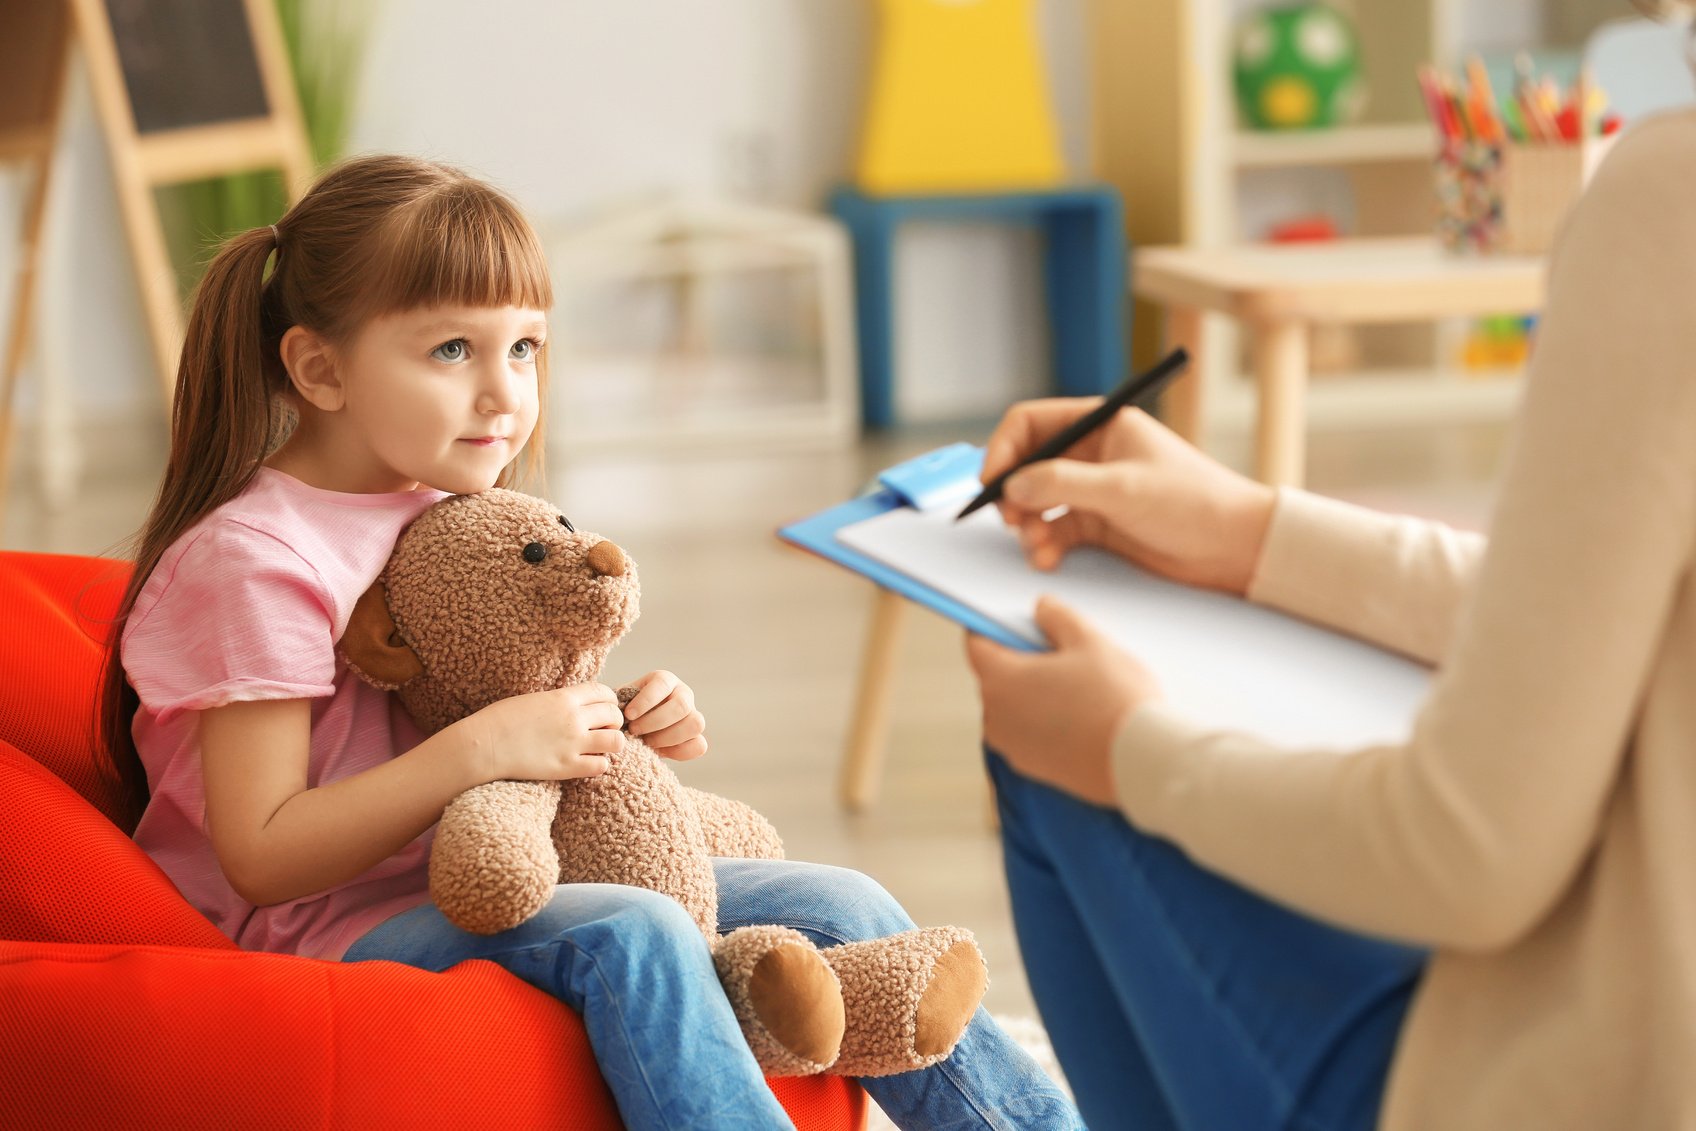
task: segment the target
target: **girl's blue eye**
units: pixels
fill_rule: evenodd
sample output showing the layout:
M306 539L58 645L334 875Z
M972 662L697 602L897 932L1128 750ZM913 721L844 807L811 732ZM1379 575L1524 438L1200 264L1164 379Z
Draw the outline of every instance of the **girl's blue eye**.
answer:
M437 347L431 352L430 356L444 362L453 363L463 360L466 355L466 342L462 339L455 339L444 343Z

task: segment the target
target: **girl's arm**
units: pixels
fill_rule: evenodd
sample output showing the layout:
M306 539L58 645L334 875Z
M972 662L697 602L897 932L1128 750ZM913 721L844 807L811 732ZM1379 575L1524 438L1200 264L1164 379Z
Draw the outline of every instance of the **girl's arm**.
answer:
M434 824L453 797L482 781L475 768L479 757L474 729L456 724L437 733L408 752L355 775L310 790L306 784L310 743L311 699L238 702L200 712L200 739L209 836L226 877L239 896L257 905L278 904L337 886L391 857Z
M600 774L607 768L606 756L622 747L621 717L613 691L597 683L505 699L432 735L411 750L354 775L309 789L311 700L299 699L238 702L200 712L199 732L209 836L224 874L238 895L256 905L282 904L347 882L396 853L439 820L448 803L467 788L505 778L553 780Z

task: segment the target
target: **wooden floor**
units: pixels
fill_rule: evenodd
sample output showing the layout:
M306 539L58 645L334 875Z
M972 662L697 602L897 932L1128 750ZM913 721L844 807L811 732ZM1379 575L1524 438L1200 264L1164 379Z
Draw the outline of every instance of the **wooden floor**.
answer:
M613 537L634 556L642 572L642 619L611 659L606 680L616 683L657 667L672 669L692 685L708 721L712 750L705 759L680 768L687 782L749 801L772 819L785 837L790 857L858 868L881 881L921 924L962 924L977 933L990 965L989 1007L1005 1016L1034 1013L1020 966L980 762L975 691L962 658L962 632L928 613L915 613L899 657L888 766L881 802L869 813L849 816L835 803L835 778L872 591L868 583L777 542L774 527L851 495L877 468L944 442L984 438L987 422L903 430L837 452L770 454L752 452L603 455L577 463L555 452L549 492L578 526ZM1315 435L1310 442L1309 486L1326 493L1482 528L1506 430L1498 423ZM162 444L129 436L121 443L88 442L89 465L74 502L56 511L44 506L27 442L15 458L0 547L75 553L111 551L140 524L164 463ZM1243 444L1225 441L1214 452L1239 467L1247 461Z

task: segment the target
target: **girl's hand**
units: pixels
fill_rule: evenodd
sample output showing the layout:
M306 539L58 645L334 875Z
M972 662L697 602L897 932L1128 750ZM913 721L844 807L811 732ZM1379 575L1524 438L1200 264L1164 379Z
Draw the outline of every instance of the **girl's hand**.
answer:
M663 670L650 672L632 684L638 691L625 709L628 734L642 738L659 756L678 761L691 760L707 753L708 743L704 736L705 719L695 705L693 692L672 673Z
M967 635L967 656L981 687L984 741L1021 774L1103 807L1118 807L1110 764L1111 743L1123 720L1140 705L1161 696L1155 680L1139 662L1116 647L1071 608L1050 597L1041 598L1036 609L1036 622L1055 649L1047 653L1022 653L975 634Z
M468 726L480 781L513 780L555 780L599 776L609 769L608 756L621 750L625 739L615 691L600 683L585 683L500 700L467 717L460 725Z
M1028 560L1038 569L1054 569L1072 547L1099 545L1142 567L1181 582L1243 595L1251 580L1270 521L1276 496L1274 489L1244 477L1211 459L1141 410L1126 408L1059 458L1035 464L1009 479L1000 508L1004 521L1018 531ZM987 442L983 479L990 480L1100 402L1096 399L1041 399L1018 404L1008 411ZM1062 504L1070 510L1049 521L1041 516Z

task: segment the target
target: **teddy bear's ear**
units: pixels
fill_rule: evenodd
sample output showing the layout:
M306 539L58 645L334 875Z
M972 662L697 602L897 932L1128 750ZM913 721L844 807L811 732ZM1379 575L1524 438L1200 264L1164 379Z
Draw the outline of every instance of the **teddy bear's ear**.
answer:
M384 690L395 690L422 673L424 666L399 633L388 609L384 584L379 579L358 600L338 646L356 673L370 683Z

